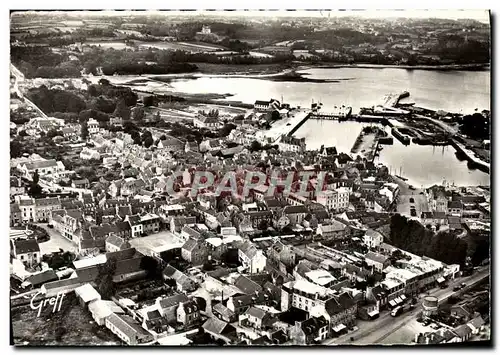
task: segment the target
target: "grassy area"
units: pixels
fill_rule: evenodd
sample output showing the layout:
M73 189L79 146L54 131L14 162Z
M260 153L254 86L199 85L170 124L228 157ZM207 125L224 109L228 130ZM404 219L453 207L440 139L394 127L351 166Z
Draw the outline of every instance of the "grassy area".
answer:
M84 308L78 303L75 294L66 294L62 301L61 310L52 314L53 306L48 305L43 309L39 318L36 310L31 309L30 304L12 308L11 312L12 334L15 345L25 345L29 346L48 345L121 345L119 339L106 328L97 325L92 318L88 310Z

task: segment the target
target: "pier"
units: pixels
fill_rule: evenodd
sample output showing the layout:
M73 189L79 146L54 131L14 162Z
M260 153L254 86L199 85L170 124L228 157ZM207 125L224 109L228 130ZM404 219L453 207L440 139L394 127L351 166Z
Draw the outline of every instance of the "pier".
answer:
M261 130L256 133L256 138L262 141L269 143L276 143L280 140L282 136L292 136L310 117L312 111L304 109L300 109L293 112L290 117L285 118L281 120L275 121L269 130Z
M400 132L398 128L394 127L393 127L391 131L393 136L397 138L399 141L405 145L409 145L411 141L410 137Z
M409 92L405 91L401 92L403 93L397 94L387 94L384 98L384 100L381 106L389 108L394 108L398 105L400 100L409 96L410 96Z
M312 110L310 118L312 119L316 119L337 120L341 121L343 120L347 120L351 117L352 111L352 107L340 106L342 107L336 107L334 108L338 110L335 112L325 112L321 111L321 112Z

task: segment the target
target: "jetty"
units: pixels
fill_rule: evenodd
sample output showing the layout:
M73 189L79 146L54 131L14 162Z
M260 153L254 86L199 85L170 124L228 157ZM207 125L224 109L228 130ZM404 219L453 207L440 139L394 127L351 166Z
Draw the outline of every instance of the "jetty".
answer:
M276 143L280 140L282 136L292 136L310 117L312 111L305 109L300 109L293 112L289 117L276 121L272 124L271 128L267 130L261 130L256 132L256 136L259 140L264 141L270 143Z
M398 105L400 100L402 99L410 96L410 93L407 91L403 91L403 92L399 94L395 94L391 93L386 95L383 100L383 102L381 106L388 108L394 108Z
M312 110L310 117L312 119L316 119L337 120L341 121L343 120L347 120L351 117L352 111L352 107L342 105L344 106L336 107L335 105L334 110L330 111L327 112L323 111Z
M405 145L409 145L411 141L411 138L407 135L403 134L397 127L393 127L391 131L393 136L397 138L399 141Z

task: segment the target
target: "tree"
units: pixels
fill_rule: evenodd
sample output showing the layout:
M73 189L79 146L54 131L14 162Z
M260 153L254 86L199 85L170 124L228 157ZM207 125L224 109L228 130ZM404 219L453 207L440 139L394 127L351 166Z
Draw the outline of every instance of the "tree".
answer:
M88 126L88 125L87 121L83 121L81 124L81 133L80 131L81 139L84 141L86 141L89 135Z
M97 82L101 85L104 86L108 86L110 85L110 81L104 78L102 78Z
M15 158L19 157L23 154L22 149L23 149L22 145L19 141L15 140L12 140L10 143L10 156L11 158Z
M154 96L145 96L143 99L144 106L148 107L151 106L155 106L155 100Z
M258 228L258 229L264 231L268 229L268 222L267 220L263 220L259 223Z
M148 274L148 276L155 278L161 278L162 276L162 271L163 269L161 263L160 263L155 259L149 256L144 256L141 261L141 268L145 270Z
M115 285L113 281L113 277L116 270L116 258L111 257L103 264L99 265L99 274L97 279L97 283L98 291L103 299L108 300L114 295L115 289Z
M144 108L140 106L137 106L133 108L132 113L132 119L135 120L143 120L145 115L145 113Z
M148 148L153 145L154 142L152 136L148 136L144 141L144 145L147 149Z
M219 136L222 137L226 137L230 134L232 130L236 128L235 124L227 123L220 129L219 134Z
M125 120L129 120L131 115L131 113L130 109L126 104L124 99L122 98L117 102L115 110L113 113L114 116L119 117L120 117Z
M39 184L39 175L38 170L35 170L32 177L32 182L31 182L28 194L33 197L37 197L41 195L42 193L42 189L40 185Z
M250 149L252 152L261 150L262 148L262 147L261 143L255 140L251 143L250 148Z
M55 129L51 129L47 132L46 137L49 138L53 138L57 136L63 136L63 132Z

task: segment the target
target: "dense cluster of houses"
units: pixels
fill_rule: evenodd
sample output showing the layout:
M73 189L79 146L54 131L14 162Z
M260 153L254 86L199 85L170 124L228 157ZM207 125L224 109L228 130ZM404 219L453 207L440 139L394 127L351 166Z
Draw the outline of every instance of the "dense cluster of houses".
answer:
M68 174L61 162L36 156L19 158L11 163L19 177L11 177L11 226L45 222L56 233L74 244L77 255L68 272L55 274L44 267L33 272L41 261L41 248L34 239L12 241L12 276L41 289L48 298L59 292L75 292L98 325L105 326L126 344L161 343L173 335L199 329L211 342L229 344L315 344L343 334L354 328L357 319L375 319L381 311L409 302L419 293L457 275L459 267L408 253L385 243L390 218L398 202L399 187L382 167L360 158L355 159L330 147L323 147L318 151L306 151L304 140L291 137L281 138L277 149L251 151L248 146L252 141L252 131L243 122L224 139L207 139L198 144L170 136L161 129L151 128L154 144L148 148L134 144L131 136L122 132L107 132L89 120L90 145L76 150L81 159L102 160L102 166L121 166L121 178L109 181L102 177L95 181L80 177L73 178L71 187L76 194L41 198L28 197L19 178L31 180L35 170L48 183L56 184ZM454 191L434 186L425 193L431 210L419 216L422 223L481 229L484 217L489 217L489 193L468 190ZM267 177L266 181L244 193L239 188L231 194L218 194L212 186L192 194L195 171L211 171L219 179L228 171L243 175L258 168ZM124 296L119 293L104 301L98 291L101 266L113 258L116 264L112 277L117 285L127 282L147 282L152 276L145 260L153 260L161 270L161 278L166 286L136 287L131 293L147 290L151 295ZM277 171L283 176L293 173L288 192L274 188L269 177ZM194 119L194 126L211 129L220 128L218 119L200 112ZM255 111L268 111L280 106L277 100L255 103ZM311 179L303 181L293 172L307 172ZM465 224L464 219L475 219L477 223ZM321 180L319 172L327 172Z

